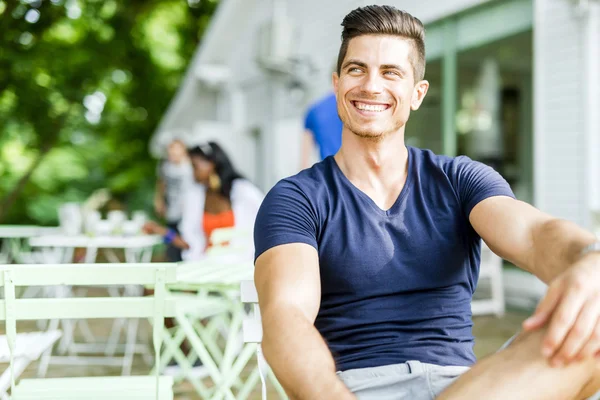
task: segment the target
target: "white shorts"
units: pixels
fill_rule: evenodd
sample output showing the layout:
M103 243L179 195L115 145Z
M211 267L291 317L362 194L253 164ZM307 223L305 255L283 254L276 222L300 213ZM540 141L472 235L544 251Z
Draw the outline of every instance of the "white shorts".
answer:
M359 400L433 400L446 388L454 382L460 375L469 370L469 367L457 366L442 366L414 361L409 361L405 363L368 368L354 369L336 373L349 389L356 395Z

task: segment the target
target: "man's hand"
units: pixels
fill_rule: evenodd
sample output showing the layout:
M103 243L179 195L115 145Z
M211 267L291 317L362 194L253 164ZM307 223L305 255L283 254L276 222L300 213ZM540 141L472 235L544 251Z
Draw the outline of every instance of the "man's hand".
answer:
M600 355L600 253L593 253L585 256L551 282L545 297L538 306L534 314L523 323L523 327L527 332L537 329L547 324L549 328L542 344L542 352L550 361L553 366L561 366L573 361Z

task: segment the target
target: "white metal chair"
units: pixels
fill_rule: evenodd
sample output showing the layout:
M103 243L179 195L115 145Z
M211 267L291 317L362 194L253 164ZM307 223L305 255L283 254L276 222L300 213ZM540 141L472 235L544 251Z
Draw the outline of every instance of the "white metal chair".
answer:
M195 299L206 306L213 304L205 312L198 306L184 310L182 306L176 318L177 325L166 333L170 338L165 338L166 348L161 358L163 362L170 357L175 357L184 375L202 398L236 400L247 399L259 379L258 369L254 368L244 383L240 375L255 352L256 344L248 343L244 344L242 336L242 322L245 315L244 305L239 301L239 291L240 281L252 278L253 267L251 262L233 262L223 263L221 257L212 255L198 262L180 264L177 269L178 284L168 286L170 290L185 291L194 291L196 295L186 296L191 300ZM191 374L188 363L181 363L185 358L178 349L178 344L184 336L192 347L187 359L191 362L190 357L199 358L214 385L208 388Z
M258 295L253 281L242 281L240 286L241 302L247 304L253 305L253 313L243 321L243 339L245 343L258 343L256 352L257 356L258 368L262 385L262 399L267 400L267 390L266 381L267 377L271 380L281 398L286 399L288 398L284 390L275 377L273 373L270 373L270 369L262 353L261 345L263 332L258 301Z
M77 264L37 265L10 265L0 266L0 284L5 290L5 299L0 302L0 320L6 321L7 342L10 353L11 400L73 400L77 399L146 400L154 398L158 400L173 400L172 383L172 377L159 376L157 368L156 376L71 378L49 379L23 379L15 386L16 370L17 366L15 360L17 344L16 320L97 318L147 318L153 321L153 344L157 366L160 361L164 316L175 316L176 300L167 296L166 284L176 281L174 264L163 263L143 264L106 264L84 265ZM84 285L131 285L154 285L154 295L145 297L48 298L16 299L15 288L21 286Z
M54 344L61 336L62 332L58 330L52 330L44 332L35 332L19 334L16 336L15 347L12 354L14 359L13 372L15 379L20 376L31 362L39 359L42 353L51 348ZM10 387L11 383L11 371L9 367L0 377L0 399L4 400L8 398L7 391ZM0 363L9 363L11 359L11 352L9 348L7 336L3 334L0 338Z
M60 325L63 331L63 335L58 346L57 355L50 357L50 353L43 354L38 375L43 376L49 364L59 364L74 365L82 363L98 365L121 365L123 375L129 375L131 371L134 355L141 353L147 361L151 359L150 353L147 346L136 342L139 320L131 318L127 321L120 319L116 319L111 330L108 343L99 347L94 336L84 320L50 320L50 326L56 328ZM38 248L43 252L52 252L59 255L58 260L50 258L43 262L48 264L65 263L72 262L73 252L76 247L86 248L85 263L91 264L95 262L98 251L104 251L110 262L121 263L117 256L112 252L112 248L122 248L125 253L125 260L129 263L140 263L149 262L152 254L152 246L160 242L155 236L115 237L92 237L85 235L68 236L62 235L45 235L29 239L32 247ZM80 286L76 289L70 286L45 288L52 296L73 297L77 295L85 295L87 288ZM140 296L142 292L141 286L129 285L122 287L112 285L107 288L112 296ZM80 330L86 340L81 343L75 343L74 336L76 328ZM105 354L101 357L93 356L81 356L80 353ZM126 343L122 346L119 341L123 333Z
M492 252L490 248L482 241L481 252L481 259L479 280L485 279L489 279L490 282L491 294L490 298L482 299L476 299L472 301L472 314L476 315L493 314L499 317L503 316L505 312L505 304L503 280L503 262L501 258Z

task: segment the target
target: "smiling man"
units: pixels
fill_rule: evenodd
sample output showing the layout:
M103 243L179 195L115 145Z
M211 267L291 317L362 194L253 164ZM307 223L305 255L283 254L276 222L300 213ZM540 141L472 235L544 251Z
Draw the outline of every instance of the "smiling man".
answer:
M371 6L356 9L345 17L337 72L333 77L339 115L344 125L340 152L290 178L280 181L267 195L255 223L256 270L255 277L263 323L263 350L269 364L292 399L408 399L412 400L585 399L600 387L600 365L596 357L600 348L600 245L592 234L567 221L557 220L516 199L505 180L493 169L464 157L451 158L404 145L404 134L409 115L420 107L430 85L424 79L425 63L424 30L420 21L407 13L388 6ZM481 238L498 254L549 283L550 289L533 316L524 323L524 330L509 347L477 363L474 356L470 303L478 280Z

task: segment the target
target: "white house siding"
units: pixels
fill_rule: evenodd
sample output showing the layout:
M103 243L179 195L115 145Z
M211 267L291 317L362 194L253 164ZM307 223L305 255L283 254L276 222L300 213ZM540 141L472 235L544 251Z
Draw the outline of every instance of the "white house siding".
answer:
M586 159L586 140L584 128L585 84L582 77L584 66L584 33L582 20L574 15L573 2L562 0L536 0L534 6L534 181L534 194L536 206L553 215L571 220L584 225L589 224L589 211L586 206L587 202L587 192L585 175Z
M587 156L589 162L588 167L587 181L590 187L590 191L588 192L589 208L595 211L595 215L592 216L592 225L600 237L600 111L600 67L600 1L591 2L586 24L586 48L585 53L587 58L586 63L586 76L585 80L588 91L586 95L587 104L586 109L586 121L587 145L588 149Z
M189 65L186 75L176 95L172 101L153 137L150 144L150 151L155 157L164 152L165 143L170 139L172 132L187 132L190 136L191 143L205 138L218 138L221 132L231 133L231 112L227 108L231 105L230 96L230 87L223 81L208 85L198 79L198 72L200 68L207 65L212 69L227 65L233 52L237 49L240 35L252 25L252 20L247 17L254 15L254 7L262 0L224 0L220 4L202 41ZM230 142L232 139L223 139L222 142ZM238 78L232 77L225 81ZM244 78L250 77L245 73Z
M183 96L179 97L178 104L172 105L171 110L163 119L160 127L152 139L150 145L150 152L156 157L164 157L167 145L174 136L188 140L198 120L214 120L218 114L218 100L220 96L219 92L202 88L200 84L194 79L190 79L185 85Z

